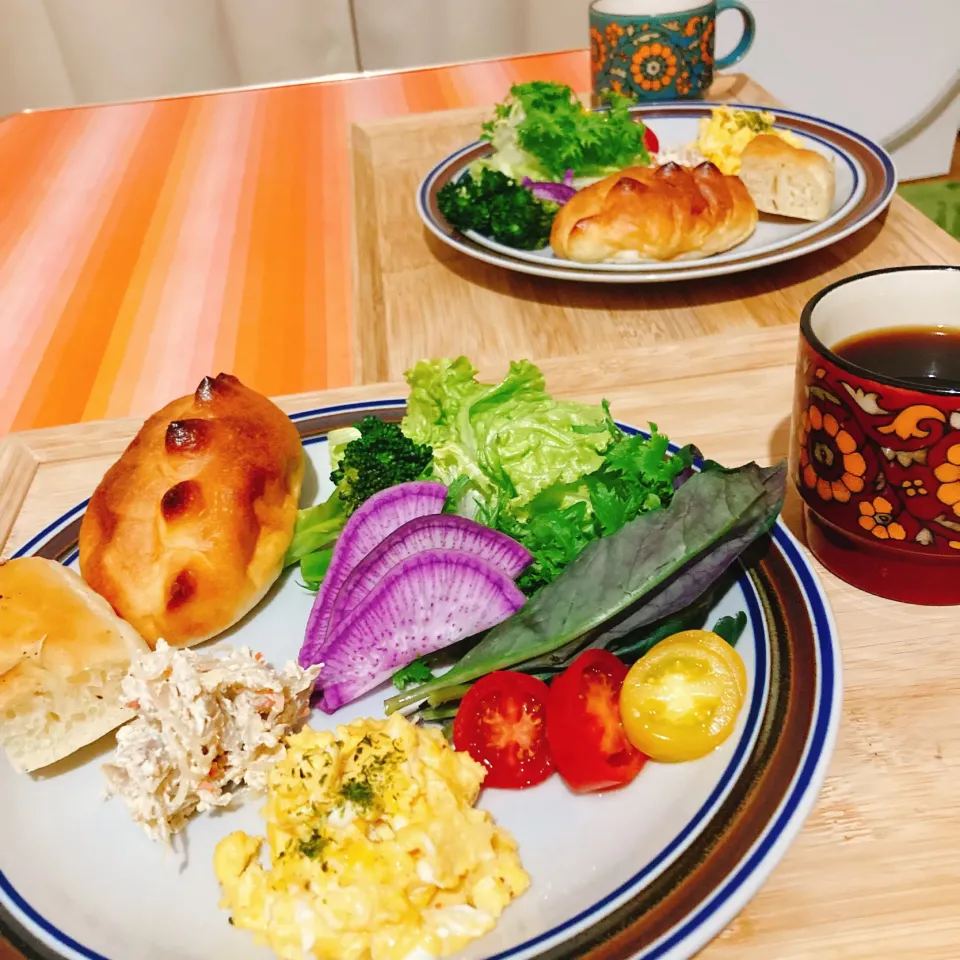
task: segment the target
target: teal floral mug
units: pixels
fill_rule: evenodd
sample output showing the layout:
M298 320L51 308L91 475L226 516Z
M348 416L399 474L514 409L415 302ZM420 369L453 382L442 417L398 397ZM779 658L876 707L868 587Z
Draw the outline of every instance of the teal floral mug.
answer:
M755 37L754 16L741 0L716 0L698 4L693 0L594 0L590 7L591 63L594 99L599 100L608 91L623 93L639 100L701 99L712 85L714 68L724 69L740 61L750 49ZM726 10L737 10L742 17L744 29L739 42L730 54L714 60L716 16Z

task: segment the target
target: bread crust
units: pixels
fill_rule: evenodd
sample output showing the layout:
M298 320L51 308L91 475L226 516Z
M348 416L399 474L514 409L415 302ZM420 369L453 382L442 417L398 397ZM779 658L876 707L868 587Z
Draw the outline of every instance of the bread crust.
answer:
M705 162L691 169L672 162L659 167L630 167L609 176L581 190L558 211L551 231L551 244L557 257L583 262L692 259L715 255L740 243L754 232L758 217L756 206L738 177L723 175L713 163Z
M80 564L83 577L153 648L160 637L173 647L191 646L217 635L239 620L260 601L281 572L283 558L293 534L304 468L302 445L297 430L287 416L267 398L241 384L236 377L222 373L215 378L205 377L193 395L179 398L150 417L116 463L107 472L88 503L79 534Z

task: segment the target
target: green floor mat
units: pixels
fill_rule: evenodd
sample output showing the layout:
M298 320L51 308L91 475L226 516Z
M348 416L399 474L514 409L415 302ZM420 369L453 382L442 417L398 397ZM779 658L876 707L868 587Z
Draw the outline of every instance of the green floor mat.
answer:
M954 237L960 240L960 181L943 182L922 184L906 184L897 189L900 195Z

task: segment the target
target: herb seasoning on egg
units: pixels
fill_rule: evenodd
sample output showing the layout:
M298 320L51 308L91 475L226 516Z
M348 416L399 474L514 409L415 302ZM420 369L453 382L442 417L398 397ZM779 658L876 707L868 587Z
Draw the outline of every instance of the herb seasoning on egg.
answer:
M316 859L320 857L324 849L330 840L318 830L315 829L308 839L300 841L298 847L300 854L311 859Z
M485 770L467 755L455 752L436 729L423 729L398 714L388 720L359 720L334 732L305 729L285 739L285 753L268 776L265 837L237 831L219 842L213 864L228 908L238 928L250 930L284 957L310 934L312 956L369 956L387 929L418 956L447 957L494 927L502 910L529 886L512 837L492 822L489 814L474 808ZM442 851L459 844L463 847L453 859Z

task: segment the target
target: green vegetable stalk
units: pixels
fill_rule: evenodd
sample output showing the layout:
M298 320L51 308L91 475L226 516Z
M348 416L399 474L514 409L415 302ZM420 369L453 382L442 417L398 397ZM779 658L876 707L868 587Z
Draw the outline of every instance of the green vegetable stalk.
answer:
M329 547L305 555L300 562L301 573L306 587L314 592L318 591L332 559L333 547Z
M298 562L312 553L323 550L335 542L347 519L345 504L337 495L335 491L328 500L313 507L300 510L297 517L293 537L284 560L285 567ZM310 578L304 573L304 578L309 586Z
M405 436L398 425L369 415L351 428L331 432L329 439L333 469L330 478L337 487L327 500L320 504L299 511L292 541L285 557L284 566L301 561L310 554L330 548L336 540L346 521L356 508L380 490L427 476L431 472L432 452L429 446L417 443ZM313 582L320 583L315 574L325 572L326 566L319 569L317 560L302 573L308 586Z

